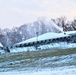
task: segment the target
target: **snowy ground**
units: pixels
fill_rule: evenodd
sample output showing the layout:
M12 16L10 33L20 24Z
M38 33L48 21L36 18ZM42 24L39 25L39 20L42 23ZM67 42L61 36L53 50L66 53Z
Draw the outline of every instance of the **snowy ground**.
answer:
M62 42L58 42L56 43L51 43L46 45L42 45L38 46L38 49L42 49L40 50L47 49L55 48L58 49L63 49L72 48L76 48L76 43L72 43ZM68 32L64 32L66 33L65 35L63 31L62 33L57 33L51 32L43 34L39 36L38 37L38 41L43 40L56 38L65 37L76 34L76 31L66 31ZM11 49L11 52L16 52L29 51L27 50L32 51L36 51L36 48L34 47L23 47L19 48L13 47L15 48ZM36 37L29 39L19 43L17 43L13 46L17 45L31 42L36 42L37 41L37 37Z
M42 45L38 46L38 50L41 49L41 50L46 49L56 48L57 49L63 49L72 48L76 48L76 43L72 43L62 42L58 42L56 43L51 43L46 45ZM43 40L55 38L65 37L66 35L66 37L72 35L76 34L76 31L66 31L68 32L64 32L66 33L65 35L63 31L62 33L56 33L52 32L46 33L42 35L38 36L38 41ZM21 44L32 42L36 42L37 41L37 37L35 37L30 39L29 39L19 43L17 43L12 47L14 48L10 48L10 52L12 53L13 52L18 52L29 51L27 50L32 51L36 51L36 48L34 46L30 47L18 47L18 48L14 46L17 46ZM5 53L4 50L0 50L0 53ZM2 46L1 43L0 46Z
M21 60L18 59L18 60L15 59L15 58L19 58L19 55L20 55L20 57L23 57L23 56L21 56L21 54L18 55L17 57L17 53L15 54L13 53L13 55L11 54L11 55L9 55L9 56L5 55L7 60L7 59L8 56L8 60L7 61L9 60L9 62L5 63L2 64L2 63L0 63L0 75L2 74L2 75L39 75L40 74L40 75L76 75L76 54L74 53L73 54L70 54L67 52L68 54L67 55L64 54L64 55L61 55L59 52L58 55L51 56L51 55L50 56L49 55L45 57L44 55L42 57L39 57L39 55L36 53L38 55L38 59L37 56L33 53L34 55L32 56L34 58L24 59L24 60L20 58ZM15 57L14 59L11 58L11 56L14 57ZM25 58L27 57L25 53ZM14 61L14 59L17 61ZM40 53L41 55L42 53ZM34 55L36 56L34 57ZM40 56L42 56L40 55ZM1 56L0 57L1 58ZM56 53L57 54L57 53ZM23 54L24 55L24 54ZM4 56L4 55L3 55ZM16 55L16 56L15 55ZM3 58L3 57L2 57ZM11 59L10 58L11 58ZM10 62L11 61L11 62ZM12 63L12 64L11 64Z
M71 43L63 42L59 42L57 43L52 43L45 45L40 45L38 48L38 50L43 50L50 49L54 48L52 49L63 49L76 48L76 43ZM32 47L23 47L19 48L21 47L17 48L14 48L10 49L11 53L14 52L18 52L29 51L27 50L32 51L37 51L35 47L31 46Z
M46 69L38 71L14 71L4 72L0 72L1 75L76 75L76 68L72 67L67 67L69 68L65 67L62 67L62 68L48 69Z
M28 47L18 48L14 48L10 49L11 51L11 53L7 53L3 54L0 55L0 75L40 75L38 74L43 75L76 75L76 43L75 43L60 42L56 43L53 43L45 45L42 45L38 47L38 50L35 49L35 47ZM68 31L67 34L69 34ZM30 41L29 39L28 41Z

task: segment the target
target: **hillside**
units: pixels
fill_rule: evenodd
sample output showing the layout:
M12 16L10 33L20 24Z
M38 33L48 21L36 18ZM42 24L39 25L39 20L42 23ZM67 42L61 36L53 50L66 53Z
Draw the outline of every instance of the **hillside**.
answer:
M42 35L42 34L50 32L54 32L59 33L64 31L62 30L67 31L75 31L76 29L76 20L70 21L71 22L67 21L66 23L65 18L50 19L44 18L38 18L38 19L31 23L26 23L22 25L19 27L14 27L11 29L5 28L7 29L1 29L0 27L0 42L4 45L2 46L7 46L5 47L10 46L11 46L16 43L29 39L35 37L37 34L36 33L38 32L38 35Z
M18 71L18 75L19 75L19 71L20 72L20 75L21 75L21 71L22 72L25 72L23 73L27 75L29 75L25 73L28 73L29 73L29 74L33 72L37 72L36 73L35 75L36 75L40 72L39 71L41 72L45 70L45 72L50 71L51 73L50 73L51 75L54 70L55 71L57 72L53 72L57 74L54 75L58 75L57 71L58 71L59 69L60 73L59 71L60 75L62 73L65 75L66 75L66 70L68 75L69 73L70 75L70 73L74 75L76 74L76 48L72 48L74 49L51 49L43 50L39 51L41 50L36 51L32 51L28 52L29 51L25 52L15 53L11 53L1 54L0 57L0 70L1 74L3 71L5 75L6 71L8 75L12 72L12 74L14 73L15 75ZM22 75L24 74L22 73Z
M37 35L36 32L38 32L38 35L41 35L48 32L55 32L59 33L63 31L63 29L58 26L55 22L50 19L42 18L40 18L38 19L32 23L28 23L20 26L21 27L15 27L11 29L5 28L7 29L1 30L0 29L0 34L4 36L2 37L0 37L0 41L3 45L7 47L7 46L11 46L16 43L29 39L36 36Z

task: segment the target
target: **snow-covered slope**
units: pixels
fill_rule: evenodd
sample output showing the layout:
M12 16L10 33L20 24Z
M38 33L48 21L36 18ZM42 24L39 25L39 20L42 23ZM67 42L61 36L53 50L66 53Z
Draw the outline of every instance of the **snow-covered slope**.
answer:
M37 39L38 37L38 41L44 40L49 39L57 38L61 37L70 36L67 34L65 35L64 33L60 33L48 32L50 33L46 33L37 37L32 38L19 43L18 43L14 45L22 44L26 43L33 42L37 41Z
M71 43L63 42L59 42L57 43L52 43L45 45L41 45L37 48L40 49L44 50L43 49L56 48L60 49L63 48L61 49L65 48L63 49L68 48L75 48L76 47L76 43ZM76 31L67 31L69 32L64 32L67 34L61 33L55 33L51 32L38 36L38 41L43 40L55 38L63 37L68 36L74 34L76 34ZM25 47L17 48L15 46L26 43L33 42L37 41L37 37L36 37L29 39L22 42L18 43L14 45L15 48L11 49L11 52L16 52L29 51L27 50L31 51L35 51L36 49L36 48L32 46L33 47Z
M65 31L65 35L63 31L62 33L57 33L51 32L43 34L37 37L32 38L19 43L15 44L15 45L19 44L30 43L28 42L33 42L37 41L38 38L38 41L49 39L57 38L62 37L63 37L75 34L76 36L76 31L67 31L66 33Z
M60 67L53 69L45 69L38 71L32 71L34 72L30 71L32 72L28 71L15 71L3 72L0 73L2 75L76 75L76 68L68 67L69 68L65 67L59 68Z

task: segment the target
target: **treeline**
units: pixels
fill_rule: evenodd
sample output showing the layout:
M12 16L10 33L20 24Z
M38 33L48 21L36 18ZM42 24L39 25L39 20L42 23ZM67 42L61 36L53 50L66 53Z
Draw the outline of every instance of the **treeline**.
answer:
M10 46L14 44L25 40L36 36L36 32L38 32L38 36L39 35L49 32L58 32L59 34L60 30L59 30L53 25L55 24L59 26L59 28L60 26L62 30L63 29L65 31L71 31L76 30L76 20L75 19L72 21L66 21L68 20L64 17L60 17L62 18L52 19L51 18L48 22L46 19L42 18L40 18L36 21L35 22L22 25L19 27L15 27L10 30L11 29L3 29L5 30L0 29L0 41L3 45L7 47L8 46Z

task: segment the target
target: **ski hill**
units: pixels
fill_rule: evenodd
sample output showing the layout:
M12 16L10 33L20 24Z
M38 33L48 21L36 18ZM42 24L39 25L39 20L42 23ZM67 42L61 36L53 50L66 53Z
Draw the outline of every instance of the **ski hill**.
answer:
M75 48L76 46L76 40L75 42L76 38L76 31L66 31L68 32L57 33L51 32L40 35L40 36L29 39L22 42L17 43L15 44L10 48L11 52L16 52L29 51L27 50L31 51L40 50L52 48L57 48L55 49L59 48L57 49L62 48Z

